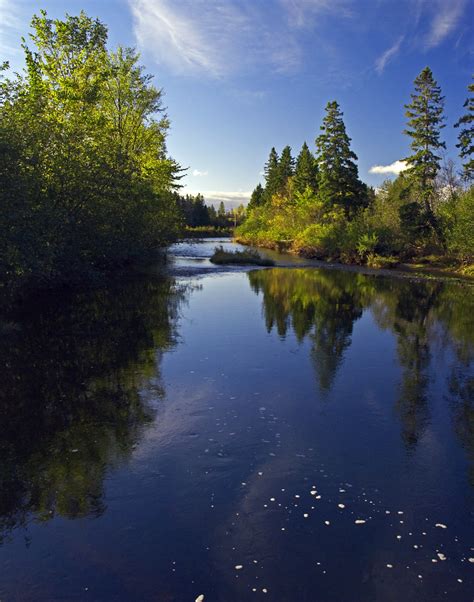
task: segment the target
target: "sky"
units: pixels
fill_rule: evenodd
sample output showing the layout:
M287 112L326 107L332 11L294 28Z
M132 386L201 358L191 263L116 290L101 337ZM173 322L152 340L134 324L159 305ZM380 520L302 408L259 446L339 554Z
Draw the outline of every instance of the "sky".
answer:
M343 110L346 127L358 159L360 179L376 187L387 177L392 177L403 168L402 159L410 154L408 138L403 132L406 124L403 105L409 102L415 76L428 64L445 95L447 157L456 158L456 131L452 126L460 116L474 68L474 0L42 0L0 0L0 61L9 60L12 68L22 68L21 36L28 36L30 17L43 8L55 18L85 10L89 15L100 18L109 28L109 46L137 46L147 71L154 75L154 85L163 89L171 128L168 139L168 151L188 172L183 180L184 192L202 192L209 202L225 201L227 207L247 201L255 185L262 180L262 170L272 145L279 151L288 143L296 156L305 140L313 151L327 101L337 100Z

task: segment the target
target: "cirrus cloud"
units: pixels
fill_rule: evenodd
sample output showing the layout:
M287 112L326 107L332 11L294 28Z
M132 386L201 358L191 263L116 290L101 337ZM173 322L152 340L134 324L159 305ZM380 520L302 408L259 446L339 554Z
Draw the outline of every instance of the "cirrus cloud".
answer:
M132 13L135 34L139 47L149 53L158 64L164 65L179 74L205 74L210 77L221 78L232 72L257 67L265 67L277 73L292 73L301 65L304 54L299 29L317 25L315 17L350 17L349 7L355 0L279 0L274 2L281 10L268 10L268 5L250 0L182 0L176 3L171 0L127 0Z

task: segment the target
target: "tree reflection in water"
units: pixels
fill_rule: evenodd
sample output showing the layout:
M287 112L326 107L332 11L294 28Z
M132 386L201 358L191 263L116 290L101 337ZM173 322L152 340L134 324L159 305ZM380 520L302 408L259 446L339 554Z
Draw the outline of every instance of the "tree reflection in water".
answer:
M2 368L2 385L0 389L0 419L2 426L0 441L1 466L0 471L0 536L5 537L14 527L25 526L31 519L45 521L56 515L73 518L104 513L103 484L107 471L129 457L145 426L153 420L154 408L147 398L158 399L163 395L159 371L160 353L174 345L177 310L181 295L170 281L134 280L117 287L45 297L23 306L10 314L0 341L0 364ZM145 395L148 387L153 395Z
M474 420L473 416L474 392L473 368L474 346L474 293L472 285L428 280L420 281L375 277L335 270L297 269L273 269L250 272L248 276L253 290L263 295L263 309L268 332L276 327L280 336L285 336L291 328L300 343L306 336L311 342L311 356L320 389L327 392L332 388L337 372L350 345L354 323L369 309L380 329L391 331L395 338L401 378L396 409L402 423L402 436L408 449L414 448L429 422L430 416L430 405L428 392L433 351L438 344L451 353L453 366L450 388L453 397L452 408L456 431L474 462Z

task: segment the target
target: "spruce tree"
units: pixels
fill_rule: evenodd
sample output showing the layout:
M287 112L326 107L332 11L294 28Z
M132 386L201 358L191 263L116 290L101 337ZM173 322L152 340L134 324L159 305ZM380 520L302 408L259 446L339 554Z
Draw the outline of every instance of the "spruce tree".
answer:
M411 147L413 154L406 158L408 168L404 175L412 178L415 184L425 220L430 227L438 231L436 220L432 207L435 185L435 179L440 167L441 156L437 154L440 150L446 148L445 142L440 139L440 131L444 126L444 118L443 114L444 98L441 94L441 90L434 78L431 69L426 66L417 77L414 82L415 92L411 94L412 102L405 106L408 119L408 128L403 132L412 138Z
M347 134L343 119L343 115L337 102L333 101L327 103L325 116L320 128L322 132L316 139L316 146L318 151L317 164L319 172L318 177L319 193L323 202L329 205L338 205L343 207L348 217L353 216L357 209L367 205L366 186L359 180L356 162L357 157L350 147L351 140Z
M315 159L310 150L306 142L305 141L297 158L294 177L294 183L295 191L301 193L308 187L313 190L317 190L317 168Z
M268 160L264 167L265 185L264 201L267 202L279 191L280 184L279 171L279 157L274 147L271 148Z
M253 191L249 202L247 207L250 211L256 207L261 206L264 202L264 190L260 182Z
M291 146L285 146L282 152L279 163L278 170L278 192L282 192L286 185L289 178L293 176L294 172L294 166L295 162L291 154Z
M462 127L459 133L457 148L459 148L459 155L463 162L463 178L468 181L474 180L474 94L474 82L467 87L472 96L467 98L463 106L467 109L467 113L460 118L454 127Z

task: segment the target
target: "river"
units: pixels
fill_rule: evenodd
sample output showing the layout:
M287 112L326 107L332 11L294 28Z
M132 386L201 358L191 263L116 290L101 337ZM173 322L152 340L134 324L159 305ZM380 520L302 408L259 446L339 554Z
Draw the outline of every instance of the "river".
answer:
M0 392L0 600L5 601L180 601L230 602L265 599L272 602L437 601L472 601L474 586L474 288L470 284L428 279L395 278L311 267L299 259L273 254L279 267L269 269L217 268L208 261L216 241L175 244L171 251L167 276L147 275L93 290L40 296L13 309L3 321L0 342L2 381Z

